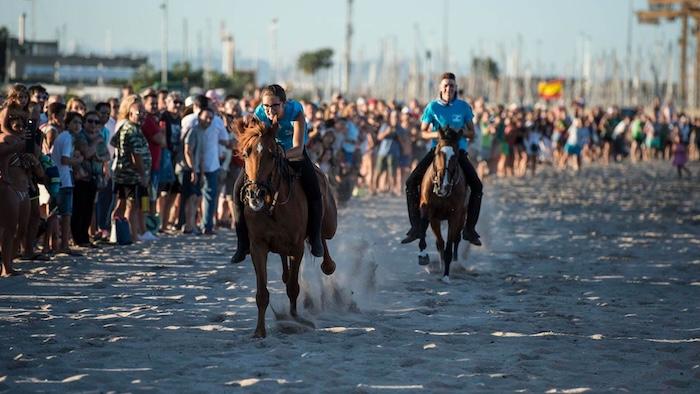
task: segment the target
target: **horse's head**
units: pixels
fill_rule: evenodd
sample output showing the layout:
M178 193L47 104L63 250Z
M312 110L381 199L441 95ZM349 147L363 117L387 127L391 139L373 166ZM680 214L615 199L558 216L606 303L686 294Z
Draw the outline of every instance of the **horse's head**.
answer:
M462 134L459 130L454 129L447 125L446 127L438 129L439 140L443 140L449 143L457 143Z
M433 182L433 192L440 197L446 197L450 195L453 187L458 180L459 171L458 156L459 152L458 147L458 134L454 129L448 128L439 130L440 137L437 145L435 149L435 156L433 162L433 169L434 173Z
M277 126L269 127L255 117L249 116L235 121L234 127L239 143L239 151L244 161L244 170L248 181L242 189L242 199L252 210L257 212L267 205L271 204L273 198L272 179L275 169L279 167L284 155L282 148L277 144L275 137L277 130Z

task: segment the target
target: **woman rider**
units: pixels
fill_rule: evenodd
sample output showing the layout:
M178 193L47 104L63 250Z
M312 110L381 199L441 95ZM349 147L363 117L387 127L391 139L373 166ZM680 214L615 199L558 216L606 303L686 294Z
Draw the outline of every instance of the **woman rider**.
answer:
M473 113L469 104L462 100L457 98L456 79L453 73L448 72L441 75L439 97L428 104L425 109L421 118L421 136L425 139L433 139L432 147L416 167L406 181L406 190L407 204L411 228L402 243L408 243L424 237L427 225L421 218L419 207L420 187L424 174L433 161L434 155L434 148L439 134L437 130L448 126L463 133L459 147L462 154L458 155L459 164L464 173L466 182L470 189L470 195L467 210L467 216L462 238L475 245L481 245L480 237L475 229L480 210L482 194L482 184L474 168L467 158L467 142L465 136L470 138L474 135Z
M269 127L277 123L278 127L276 139L283 149L290 166L297 172L301 174L301 184L307 198L309 208L308 231L311 253L315 256L320 258L323 254L323 247L320 232L322 212L322 204L320 188L313 164L304 148L307 137L307 130L303 107L300 103L294 100L287 100L285 90L277 84L265 87L261 92L261 103L255 110L253 115ZM234 214L238 246L231 263L238 263L244 260L249 251L250 245L247 227L243 213L243 203L240 198L240 193L246 173L242 171L234 187L235 204Z

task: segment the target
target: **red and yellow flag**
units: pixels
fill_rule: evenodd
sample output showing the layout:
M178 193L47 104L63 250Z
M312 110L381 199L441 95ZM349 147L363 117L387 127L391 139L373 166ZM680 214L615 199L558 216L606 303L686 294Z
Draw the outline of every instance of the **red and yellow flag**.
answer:
M541 98L547 100L551 100L560 98L563 92L563 80L548 80L539 82L538 87L538 93Z

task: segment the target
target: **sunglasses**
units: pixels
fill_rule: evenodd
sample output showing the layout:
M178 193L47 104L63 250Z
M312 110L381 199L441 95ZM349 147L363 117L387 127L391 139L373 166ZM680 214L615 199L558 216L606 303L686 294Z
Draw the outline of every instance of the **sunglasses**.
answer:
M87 121L86 119L86 124L92 124L99 125L101 122L99 120L95 119L88 119Z

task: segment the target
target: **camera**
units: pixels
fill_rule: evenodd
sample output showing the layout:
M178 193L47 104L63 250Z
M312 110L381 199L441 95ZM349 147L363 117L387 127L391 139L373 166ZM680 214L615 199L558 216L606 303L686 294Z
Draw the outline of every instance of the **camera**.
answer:
M36 122L32 119L28 119L26 126L26 131L30 133L30 138L25 139L25 153L35 153L35 142L36 138L37 128Z

